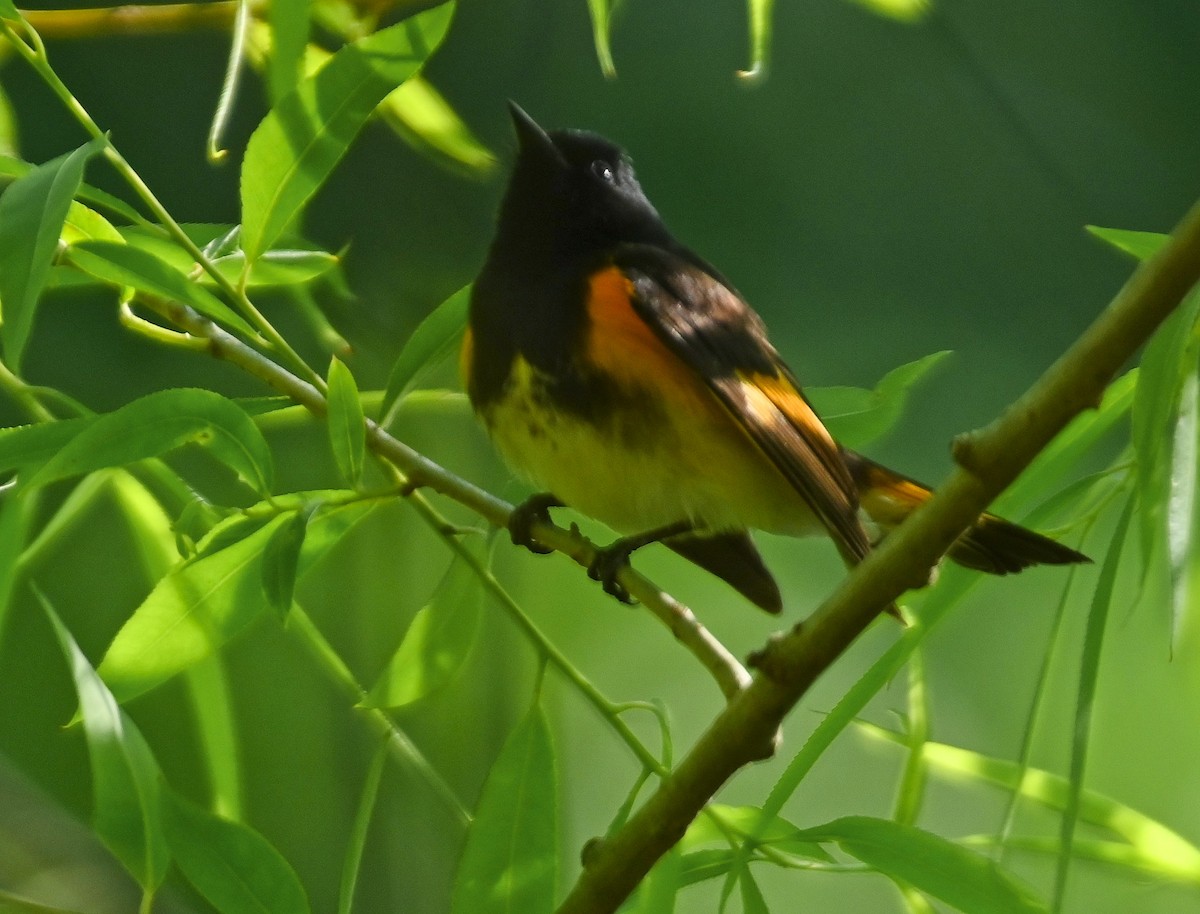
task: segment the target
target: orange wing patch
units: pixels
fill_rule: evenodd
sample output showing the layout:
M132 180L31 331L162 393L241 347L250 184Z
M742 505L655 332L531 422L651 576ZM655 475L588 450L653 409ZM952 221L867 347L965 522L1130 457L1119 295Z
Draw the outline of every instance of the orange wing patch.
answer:
M836 453L838 448L834 440L810 405L791 383L784 376L756 373L748 375L740 375L748 407L755 411L756 417L767 422L776 410L783 413L793 425L806 431L806 437L822 441L831 452Z
M872 465L867 470L865 484L860 493L860 504L873 521L886 531L892 529L906 518L931 495L928 489L912 481L892 473L881 467Z

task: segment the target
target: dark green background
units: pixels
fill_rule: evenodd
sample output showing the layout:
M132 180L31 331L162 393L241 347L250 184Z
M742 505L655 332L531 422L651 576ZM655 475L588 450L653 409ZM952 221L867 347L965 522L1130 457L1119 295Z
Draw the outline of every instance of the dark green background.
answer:
M992 417L1050 363L1113 295L1132 265L1084 234L1085 223L1166 232L1200 191L1200 9L1190 0L1088 0L942 3L924 23L903 26L841 0L778 4L770 79L751 89L733 77L747 62L745 12L740 2L627 1L615 26L616 81L599 73L584 0L463 0L450 36L426 73L505 162L512 144L504 99L514 98L545 125L588 127L618 140L633 156L645 189L678 235L721 268L763 314L778 346L805 384L872 384L888 369L941 348L957 353L921 389L899 430L869 451L932 482L947 472L949 438ZM356 347L350 363L363 387L380 387L404 337L439 300L471 279L484 254L504 166L483 180L444 170L372 125L309 210L306 233L334 250L350 242L346 267L357 301L331 305L335 321ZM317 910L331 910L351 816L369 752L364 729L278 627L265 624L230 648L250 818L298 868ZM52 60L67 83L180 221L237 221L237 154L265 108L257 79L247 78L230 135L234 163L214 168L203 161L204 140L227 50L226 36L202 34L50 42ZM1089 783L1200 841L1195 644L1170 655L1168 614L1155 589L1135 608L1131 583L1116 610L1104 664ZM983 587L929 643L935 739L1014 758L1062 573L1040 571ZM719 706L713 686L649 618L608 601L571 565L498 548L498 572L567 651L614 699L660 697L669 705L683 749ZM370 682L437 578L446 557L401 506L352 537L303 599L364 681ZM262 392L234 369L152 347L117 328L109 301L71 294L49 300L25 365L30 382L58 385L103 410L161 385L205 384L233 394ZM89 793L81 734L59 730L74 701L47 627L29 601L19 601L0 642L0 751L34 783L86 819ZM468 802L529 691L532 657L504 620L493 614L464 680L403 723ZM460 833L417 780L391 766L365 861L361 911L443 911ZM146 588L121 572L131 547L111 518L100 512L37 574L94 660ZM568 876L581 843L603 829L635 773L632 761L573 695L551 683L564 785ZM825 758L787 814L802 825L854 812L887 815L899 756L849 734ZM673 558L648 554L638 564L686 601L740 655L760 644L773 624ZM402 433L454 468L511 498L520 496L462 410L409 417ZM20 116L23 157L41 162L79 144L83 136L23 65L9 60L0 77ZM777 910L900 911L895 894L881 878L792 875L768 883ZM181 687L171 686L131 705L175 785L203 800ZM1073 876L1070 911L1200 911L1197 897L1082 865ZM828 545L764 539L764 550L784 583L792 618L805 614L843 572ZM1064 771L1084 606L1075 607L1059 655L1033 762ZM788 725L785 756L896 633L882 622L825 678ZM934 787L924 824L950 837L995 828L1001 801L981 791ZM327 485L332 477L319 428L277 438L286 485ZM725 800L758 803L782 768L774 761L739 777ZM906 697L900 681L871 706L871 719L891 726ZM0 815L0 856L29 837ZM1017 859L1019 870L1044 889L1050 867ZM118 190L116 178L95 166L88 180ZM1032 816L1025 831L1049 832L1052 821ZM679 910L714 909L696 893Z

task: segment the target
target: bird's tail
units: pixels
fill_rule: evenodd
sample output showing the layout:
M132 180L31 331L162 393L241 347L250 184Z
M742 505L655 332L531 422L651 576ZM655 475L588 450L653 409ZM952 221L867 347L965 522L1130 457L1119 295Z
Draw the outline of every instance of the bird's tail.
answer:
M1004 575L1038 564L1058 565L1091 562L1088 557L1058 542L994 515L985 513L948 550L947 556L960 565L991 574ZM858 488L861 508L884 536L931 496L928 487L878 464L856 453L846 451L846 458Z

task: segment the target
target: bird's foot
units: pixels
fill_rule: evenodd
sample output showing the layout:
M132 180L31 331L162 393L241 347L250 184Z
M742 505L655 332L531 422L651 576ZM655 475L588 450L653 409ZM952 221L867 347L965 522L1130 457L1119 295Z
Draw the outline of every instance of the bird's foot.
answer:
M550 522L549 509L563 506L563 502L551 493L545 492L532 495L513 510L508 521L507 528L513 543L526 548L533 553L542 555L552 553L553 549L538 542L533 538L532 527L539 522Z

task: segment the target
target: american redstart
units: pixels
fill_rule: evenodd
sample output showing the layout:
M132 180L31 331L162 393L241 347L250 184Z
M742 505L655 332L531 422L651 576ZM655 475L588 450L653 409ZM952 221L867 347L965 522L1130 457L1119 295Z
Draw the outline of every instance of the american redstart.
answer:
M635 548L657 540L719 577L767 612L780 612L782 595L749 536L751 528L797 536L826 532L850 566L931 495L928 488L838 444L825 427L766 334L763 322L720 272L673 236L641 189L625 152L594 133L570 130L545 131L515 104L511 105L519 149L486 262L474 286L461 360L470 401L502 455L513 468L547 491L517 511L513 537L540 551L527 533L531 520L553 506L567 505L626 535L603 553L592 574L621 597L614 575ZM1059 543L986 513L949 549L949 558L972 569L1003 575L1032 565L1086 562L1087 557Z

